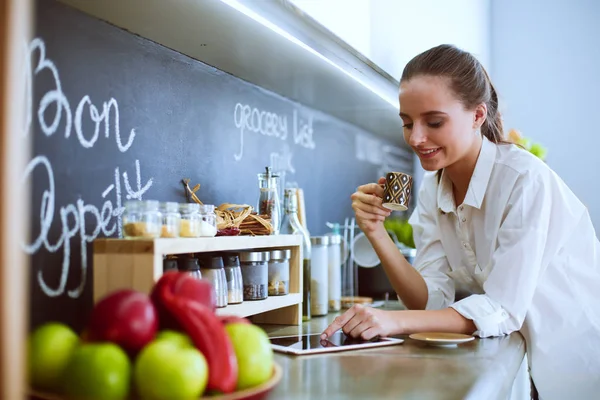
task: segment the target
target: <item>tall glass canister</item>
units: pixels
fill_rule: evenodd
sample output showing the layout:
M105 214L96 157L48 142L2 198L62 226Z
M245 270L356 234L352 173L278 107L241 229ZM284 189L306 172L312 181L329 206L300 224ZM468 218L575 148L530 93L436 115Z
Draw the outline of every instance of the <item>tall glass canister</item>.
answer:
M333 234L329 236L328 257L329 297L329 312L336 312L341 310L341 236L337 234Z
M279 234L281 222L281 208L278 189L278 180L279 176L277 174L273 174L270 167L266 167L265 173L258 173L259 187L259 191L260 191L257 210L260 215L266 215L270 220L273 230L272 234L275 235Z
M328 298L329 294L328 285L328 277L329 273L328 262L328 254L329 236L317 236L311 238L312 253L311 254L311 316L322 316L328 314Z

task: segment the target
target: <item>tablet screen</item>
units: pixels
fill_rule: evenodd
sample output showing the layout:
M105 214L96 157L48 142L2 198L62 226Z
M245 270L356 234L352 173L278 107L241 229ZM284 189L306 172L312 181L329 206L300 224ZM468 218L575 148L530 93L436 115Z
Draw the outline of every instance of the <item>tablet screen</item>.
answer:
M320 334L303 335L273 338L270 339L272 344L284 347L289 347L300 350L320 349L326 347L335 347L355 345L366 343L374 343L383 341L385 340L377 338L367 341L360 339L355 339L345 335L343 332L336 332L325 340L320 340Z

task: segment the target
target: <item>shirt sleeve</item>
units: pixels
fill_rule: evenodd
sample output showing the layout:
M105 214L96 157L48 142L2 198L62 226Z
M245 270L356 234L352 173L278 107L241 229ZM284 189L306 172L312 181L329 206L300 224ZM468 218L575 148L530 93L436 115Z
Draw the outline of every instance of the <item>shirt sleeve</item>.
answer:
M551 189L554 185L550 178L539 173L534 176L530 172L518 177L509 197L497 239L497 245L492 258L491 272L483 286L484 294L473 295L455 303L451 307L465 317L473 321L477 329L475 335L482 337L501 336L520 329L531 304L540 276L560 247L564 233L560 232L566 227L560 225L560 220L565 218L564 207L565 202L560 201L561 192Z
M413 230L413 235L417 252L413 266L425 280L428 290L428 298L426 309L441 309L447 307L454 302L455 292L454 281L448 276L449 266L440 238L440 230L435 219L438 211L436 191L435 176L427 176L424 180L422 188L419 193L417 206L409 220Z

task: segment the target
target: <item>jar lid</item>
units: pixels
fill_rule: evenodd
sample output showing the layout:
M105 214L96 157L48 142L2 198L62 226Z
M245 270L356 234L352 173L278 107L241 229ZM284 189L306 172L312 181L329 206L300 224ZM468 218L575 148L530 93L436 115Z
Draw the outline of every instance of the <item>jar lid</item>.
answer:
M199 211L202 213L214 213L215 207L214 205L208 204L201 204L203 205L199 205Z
M178 265L182 266L182 270L187 271L193 271L200 270L200 267L196 258L187 257L179 260L183 262Z
M269 252L240 252L239 254L239 258L240 262L262 262L269 261Z
M197 211L200 209L200 205L196 203L183 203L179 204L180 211L185 211L190 212Z
M161 206L161 210L169 212L177 212L179 208L178 209L179 205L177 202L164 202L159 206Z
M329 237L327 236L316 236L310 238L311 240L311 244L313 245L317 245L317 246L321 245L325 246L329 245Z
M125 202L125 207L130 210L138 210L142 211L146 210L155 211L159 209L159 202L156 200L133 200Z
M225 267L238 267L240 266L240 262L239 258L237 254L226 254L222 256L222 257L224 264Z
M341 244L341 235L333 234L331 235L329 235L329 244Z
M221 256L205 256L199 258L199 261L202 267L202 268L213 269L220 269L224 268L224 265L223 260Z
M269 253L271 261L276 260L289 260L291 257L291 250L287 249L282 249L284 250L274 250Z

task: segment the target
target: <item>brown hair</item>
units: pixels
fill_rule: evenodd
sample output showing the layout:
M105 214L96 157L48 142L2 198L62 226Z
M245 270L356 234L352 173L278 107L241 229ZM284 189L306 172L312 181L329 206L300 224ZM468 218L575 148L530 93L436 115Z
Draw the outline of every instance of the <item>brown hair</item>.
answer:
M455 46L444 44L430 49L414 57L405 67L402 74L401 82L407 81L416 76L436 76L448 78L450 82L450 88L467 109L474 109L478 104L485 103L487 107L487 114L485 122L481 127L481 133L494 143L509 143L504 138L502 119L498 107L498 97L495 89L486 71L480 62L470 53L459 49Z

